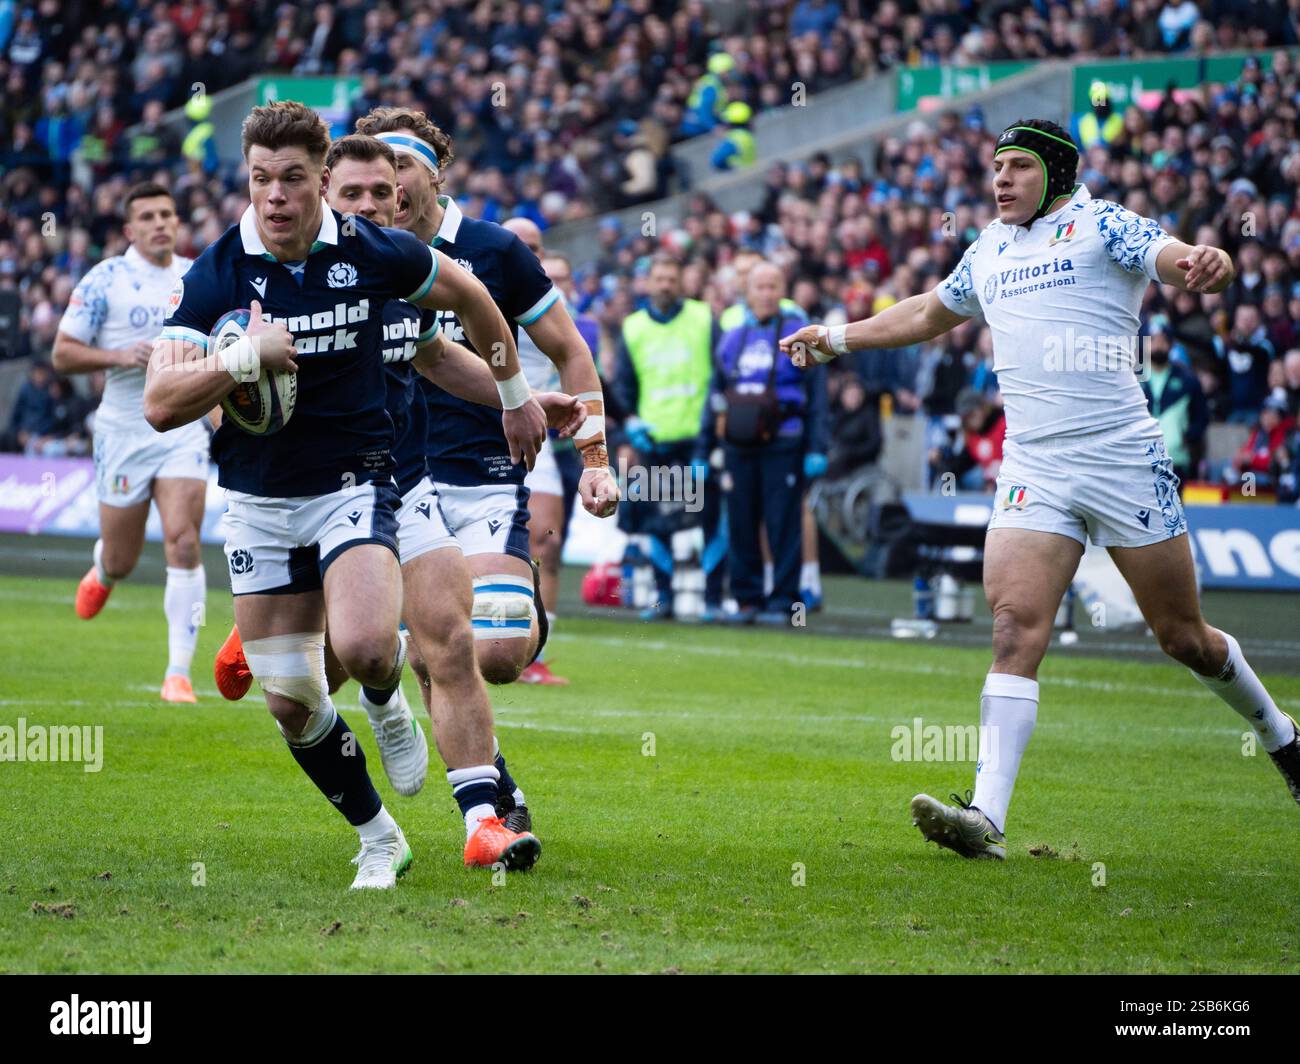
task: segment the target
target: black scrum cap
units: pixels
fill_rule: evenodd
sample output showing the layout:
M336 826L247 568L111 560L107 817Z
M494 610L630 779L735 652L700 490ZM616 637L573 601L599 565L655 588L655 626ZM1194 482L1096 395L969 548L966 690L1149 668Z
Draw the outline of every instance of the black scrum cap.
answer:
M1044 191L1038 207L1026 224L1030 224L1047 213L1048 208L1058 197L1072 195L1078 168L1079 154L1076 145L1070 140L1025 125L1014 125L1002 132L997 141L995 156L1006 150L1015 149L1027 152L1037 158L1044 174Z

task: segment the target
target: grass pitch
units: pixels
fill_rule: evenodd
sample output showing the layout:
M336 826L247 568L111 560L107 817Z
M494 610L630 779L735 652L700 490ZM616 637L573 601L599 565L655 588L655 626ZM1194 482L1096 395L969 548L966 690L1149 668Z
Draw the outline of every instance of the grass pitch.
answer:
M1263 751L1243 757L1243 723L1174 665L1057 654L1043 668L1041 716L1013 802L1006 865L969 862L921 842L907 808L917 790L941 796L972 785L971 762L896 761L898 725L975 723L988 651L974 646L907 643L565 617L551 656L572 687L493 689L503 750L533 809L544 857L532 873L500 878L460 866L463 827L435 761L423 793L407 800L390 791L352 684L335 699L364 743L373 778L415 849L415 865L393 893L348 892L357 836L298 770L257 698L225 704L214 691L208 663L230 625L229 595L213 587L196 660L198 707L166 707L155 700L166 650L160 587L126 582L94 622L79 622L71 607L75 577L0 577L0 725L102 725L103 770L88 774L80 764L0 763L0 972L972 972L1297 972L1300 814ZM1268 671L1264 677L1283 708L1300 712L1300 677Z

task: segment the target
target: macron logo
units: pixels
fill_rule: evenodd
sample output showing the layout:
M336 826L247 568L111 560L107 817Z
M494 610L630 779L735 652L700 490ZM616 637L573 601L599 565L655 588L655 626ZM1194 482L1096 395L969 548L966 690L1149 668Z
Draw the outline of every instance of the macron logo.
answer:
M72 994L70 1001L54 1001L51 1006L50 1032L54 1035L131 1035L134 1044L148 1044L151 1039L151 1002L119 1001L115 1002L81 1001L78 994Z
M265 298L267 279L264 277L254 279L250 281L251 285L261 298Z

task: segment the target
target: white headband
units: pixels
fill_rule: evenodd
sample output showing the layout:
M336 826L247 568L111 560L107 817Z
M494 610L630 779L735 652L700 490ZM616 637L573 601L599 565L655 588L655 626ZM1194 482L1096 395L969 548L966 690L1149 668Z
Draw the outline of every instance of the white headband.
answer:
M389 131L377 134L377 139L389 145L395 153L407 155L417 159L423 163L436 178L439 172L436 151L430 144L408 132Z

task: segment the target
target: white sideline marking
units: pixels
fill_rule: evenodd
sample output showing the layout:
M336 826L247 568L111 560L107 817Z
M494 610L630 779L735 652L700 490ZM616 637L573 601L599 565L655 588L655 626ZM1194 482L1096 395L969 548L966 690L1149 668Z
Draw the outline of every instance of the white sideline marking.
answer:
M847 724L882 724L911 727L912 716L924 716L926 724L967 724L972 722L949 718L946 714L926 716L922 713L911 713L908 717L847 714L841 716L820 714L778 714L762 713L760 717L751 712L728 714L705 711L680 712L630 708L624 709L586 710L560 705L546 709L510 707L509 712L528 715L541 714L551 717L564 715L609 718L633 719L649 723L660 720L714 721L732 725L741 722L761 721L800 724L814 723L838 727ZM1137 719L1124 721L1124 735L1129 737L1135 730L1162 734L1211 735L1239 739L1241 728L1231 725L1229 716L1224 723L1197 726L1146 724ZM1054 720L1038 720L1037 728L1068 729L1074 732L1105 732L1115 738L1114 721L1096 721L1065 718ZM508 724L501 717L498 709L497 724Z
M771 651L765 648L760 654L763 660L799 666L836 667L925 675L938 675L974 679L971 672L940 666L911 665L897 662L817 657ZM1172 697L1215 698L1188 676L1188 684L1175 687L1157 684L1127 684L1067 677L1040 677L1041 684L1103 691L1166 695ZM592 644L671 652L675 651L706 656L740 657L743 653L738 650L688 644L677 644L620 637L593 637L559 632L553 637L556 641Z
M0 590L0 600L13 601L33 602L46 605L65 606L71 609L75 602L75 595L43 594L11 590ZM111 609L146 610L159 610L162 603L141 603L124 600L120 598L112 601Z

